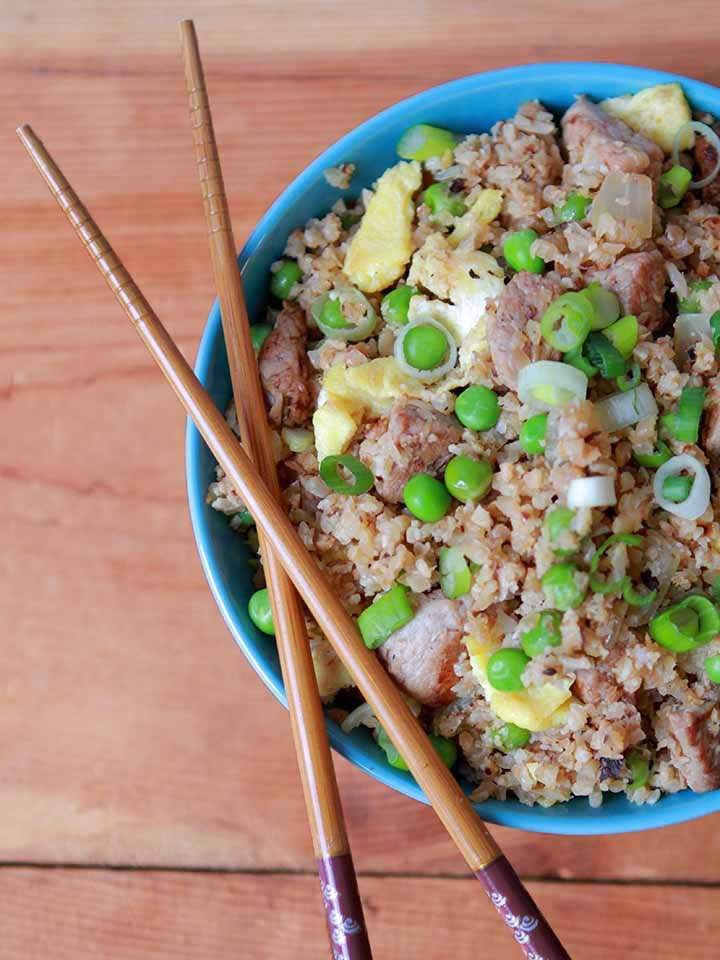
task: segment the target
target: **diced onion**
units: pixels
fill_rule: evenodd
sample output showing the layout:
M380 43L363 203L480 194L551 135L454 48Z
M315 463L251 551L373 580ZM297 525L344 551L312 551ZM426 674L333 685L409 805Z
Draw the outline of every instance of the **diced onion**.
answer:
M349 733L354 729L362 725L375 730L378 726L378 721L374 714L372 709L368 703L363 703L348 714L342 723L341 728L344 733Z
M674 515L685 519L694 520L700 517L706 510L710 502L711 490L711 484L708 472L704 465L696 458L688 454L683 454L671 458L656 471L653 481L653 490L656 501L661 508ZM679 475L683 471L687 471L695 477L687 499L679 503L669 501L662 496L663 482L669 477Z
M713 129L707 124L697 121L689 121L679 128L675 136L672 153L673 164L677 165L679 161L680 145L686 133L690 130L701 135L711 143L715 150L716 156L716 162L712 171L706 176L700 180L690 182L690 188L697 189L704 187L716 179L720 170L720 139Z
M568 488L567 499L568 506L574 509L609 506L616 504L615 482L613 477L605 476L598 476L594 477L578 478L572 480Z
M628 241L635 238L646 239L652 237L653 225L653 205L652 182L647 175L611 171L606 176L593 202L590 214L590 221L596 235L612 240Z
M408 324L401 331L394 344L394 355L397 362L403 371L416 379L426 383L434 382L440 379L448 373L455 367L457 360L457 349L453 335L445 325L429 317L424 317ZM410 365L405 358L404 349L404 341L408 332L418 326L431 326L441 331L446 339L448 347L448 354L446 359L440 366L426 370L416 368Z
M689 349L696 343L704 339L711 340L712 336L708 315L700 313L684 313L678 315L674 325L674 343L676 357L681 363L687 361Z
M613 432L636 423L649 416L657 414L658 409L657 404L649 387L645 382L637 387L626 392L617 393L596 402L595 407L601 429L607 432Z
M520 370L518 376L518 395L522 402L543 410L548 410L567 403L574 398L585 399L587 392L588 378L582 371L568 364L554 361L538 361L527 365Z

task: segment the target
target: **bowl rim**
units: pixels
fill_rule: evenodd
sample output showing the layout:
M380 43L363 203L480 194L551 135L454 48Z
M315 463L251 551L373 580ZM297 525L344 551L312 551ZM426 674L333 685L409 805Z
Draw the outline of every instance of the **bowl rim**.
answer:
M593 61L566 61L525 64L464 76L420 91L387 107L348 131L316 156L278 195L254 228L238 256L242 271L282 211L292 206L328 167L342 161L365 137L380 132L385 123L412 107L431 106L441 96L460 93L465 89L507 83L515 86L519 79L529 83L553 71L570 86L574 78L585 85L594 80L620 74L629 85L680 82L693 100L693 91L720 98L720 91L711 84L676 74L639 66ZM674 795L671 807L660 802L640 807L632 813L590 808L585 798L574 798L566 804L555 804L552 817L538 816L538 808L492 799L473 804L480 815L489 822L532 832L562 835L587 836L629 833L686 822L720 810L720 790L701 794L686 790ZM215 575L205 499L206 490L196 465L204 442L189 418L186 427L185 473L191 524L201 565L218 608L236 643L270 692L287 708L283 682L267 669L264 655L241 629L234 616L231 598L223 583ZM427 798L409 774L395 770L384 763L376 763L365 751L360 741L346 735L330 717L326 718L330 743L338 753L382 784L412 798L428 804ZM215 299L203 331L193 368L203 384L211 365L216 341L221 329L219 303ZM576 806L566 820L560 811L580 801L587 805L586 813L578 815Z

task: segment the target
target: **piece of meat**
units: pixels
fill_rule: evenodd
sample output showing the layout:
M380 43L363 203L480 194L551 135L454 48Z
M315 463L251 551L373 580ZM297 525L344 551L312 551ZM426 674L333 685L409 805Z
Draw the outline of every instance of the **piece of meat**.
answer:
M715 146L703 136L697 135L695 139L694 155L700 171L700 175L696 179L700 180L707 176L714 170L717 160L717 152ZM716 177L713 181L702 188L702 196L703 202L720 207L720 177Z
M536 360L557 358L557 354L537 332L537 342L533 342L527 332L528 322L539 320L550 305L563 292L560 284L552 278L520 270L505 287L498 301L495 316L488 319L487 340L496 375L499 381L508 388L516 390L518 374L521 368Z
M378 651L390 674L407 693L422 704L431 707L439 707L449 704L454 697L451 689L458 679L453 670L461 652L462 621L455 603L436 591L420 598L414 617L408 624L393 633Z
M579 97L563 116L561 123L564 143L568 154L570 165L578 165L585 170L595 171L604 175L610 171L645 174L656 181L660 175L664 160L663 151L658 145L633 130L622 121L609 115L597 104L584 97Z
M264 341L259 354L258 361L260 376L269 409L269 419L274 426L294 427L302 424L311 415L313 408L313 395L311 382L312 370L307 355L307 325L304 311L296 304L286 302L278 316L274 328Z
M710 386L708 405L704 416L703 439L703 449L711 460L720 460L720 377L715 377Z
M621 691L617 683L600 668L581 668L576 671L576 678L572 688L574 695L587 704L595 705L616 702L621 698Z
M669 743L672 760L686 780L690 789L699 793L720 788L720 740L718 736L718 722L712 718L713 705L707 705L693 710L683 707L673 708L666 713L665 718L669 735Z
M462 430L456 419L437 411L427 404L418 400L400 400L395 403L391 409L385 430L378 437L373 430L359 446L359 456L374 473L376 493L387 502L398 503L402 501L403 489L412 476L419 473L437 474L446 466L452 456L448 446L461 440Z
M591 278L616 294L621 304L622 315L633 314L651 332L658 328L664 321L663 304L667 281L662 253L656 251L628 254L622 257L609 269L595 273Z

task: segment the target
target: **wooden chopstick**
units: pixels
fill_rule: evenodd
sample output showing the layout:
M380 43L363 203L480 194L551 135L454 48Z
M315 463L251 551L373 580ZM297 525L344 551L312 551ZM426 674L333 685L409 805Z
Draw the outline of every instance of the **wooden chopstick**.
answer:
M355 960L370 960L371 954L331 753L301 602L274 551L271 541L261 531L259 538L272 605L277 643L298 763L319 875L331 948L335 954L335 937L346 935L346 956ZM280 501L280 489L255 354L253 347L226 194L195 27L191 20L182 20L180 30L190 117L213 266L237 414L244 447L273 496ZM324 894L331 888L338 890L338 899ZM338 932L344 921L354 933Z
M449 770L443 764L426 735L374 653L363 645L356 627L280 505L265 484L225 420L92 218L38 137L27 124L17 129L18 135L72 226L211 450L266 536L272 540L278 558L399 752L467 862L529 960L569 960L569 956Z

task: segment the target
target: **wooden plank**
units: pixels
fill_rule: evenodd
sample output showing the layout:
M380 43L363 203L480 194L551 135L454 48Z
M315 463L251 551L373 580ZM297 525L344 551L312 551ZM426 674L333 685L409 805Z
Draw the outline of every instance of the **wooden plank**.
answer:
M0 876L3 927L0 958L32 960L100 960L170 960L180 956L187 960L219 956L273 960L280 957L307 960L325 956L326 943L314 876L236 875L44 870L4 870ZM710 957L720 934L720 889L544 883L532 885L532 892L573 956L594 960L631 956L636 960L674 960L681 956ZM419 956L432 960L479 955L497 960L517 960L521 953L474 880L366 878L360 879L366 917L376 958Z
M187 517L182 465L184 425L175 404L11 136L0 141L4 188L0 203L0 276L6 308L0 314L0 408L5 437L0 459L0 530L0 608L4 612L3 775L0 785L0 860L135 863L310 869L310 850L285 717L232 646L201 576ZM590 57L641 62L717 81L720 28L711 0L628 8L620 1L576 5L569 26L566 4L517 1L511 11L468 1L441 5L393 4L392 23L385 4L345 5L309 0L300 17L289 3L226 5L206 2L198 21L238 239L242 241L273 197L317 152L360 120L409 93L461 74L526 60ZM187 121L173 3L30 2L0 10L0 118L6 131L28 119L48 141L188 355L193 354L213 291ZM573 840L498 832L519 869L529 875L719 880L720 821L715 817L652 836ZM359 865L365 870L462 873L462 865L430 811L388 791L340 762L342 788Z

